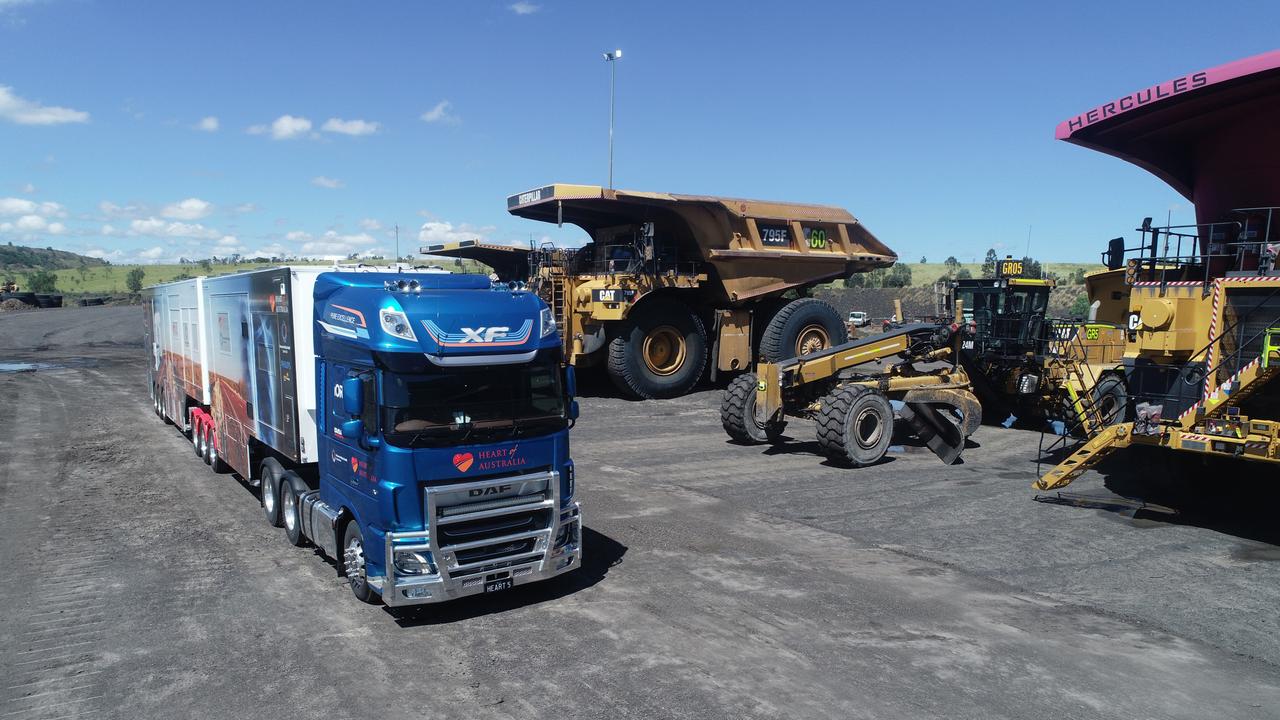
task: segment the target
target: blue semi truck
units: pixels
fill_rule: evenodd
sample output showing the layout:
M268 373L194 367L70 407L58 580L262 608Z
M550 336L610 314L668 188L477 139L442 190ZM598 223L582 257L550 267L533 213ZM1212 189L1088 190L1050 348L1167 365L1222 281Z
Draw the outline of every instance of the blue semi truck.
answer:
M573 368L565 364L553 316L540 298L518 286L494 285L485 276L413 271L298 266L271 268L211 278L202 277L149 287L144 297L149 380L155 412L188 435L196 452L216 472L234 471L258 488L266 520L297 546L311 541L334 560L358 599L395 606L436 602L505 589L567 573L581 565L581 518L567 432L578 416Z

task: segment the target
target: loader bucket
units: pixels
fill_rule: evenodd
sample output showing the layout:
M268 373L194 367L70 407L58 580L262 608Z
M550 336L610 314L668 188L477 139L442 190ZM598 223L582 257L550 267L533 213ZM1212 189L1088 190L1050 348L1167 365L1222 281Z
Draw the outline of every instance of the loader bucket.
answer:
M948 415L949 405L935 403L915 402L905 402L899 413L920 439L924 441L927 447L946 464L954 464L959 460L965 446L966 439L962 426Z

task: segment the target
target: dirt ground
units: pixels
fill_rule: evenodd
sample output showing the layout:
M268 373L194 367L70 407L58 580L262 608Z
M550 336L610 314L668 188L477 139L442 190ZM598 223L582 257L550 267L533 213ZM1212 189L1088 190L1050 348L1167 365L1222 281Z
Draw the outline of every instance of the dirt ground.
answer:
M788 427L792 441L776 449L728 444L718 420L719 390L711 389L671 401L628 402L589 382L572 442L586 524L584 569L564 579L455 604L394 611L355 602L330 561L313 549L296 549L263 520L255 490L230 475L212 475L180 434L150 413L138 307L97 307L6 314L0 318L0 550L8 574L0 589L0 718L219 718L904 718L1280 718L1280 555L1275 472L1216 468L1200 481L1172 477L1160 458L1124 455L1074 484L1069 502L1036 502L1032 489L1038 433L984 426L960 465L945 467L927 452L906 444L879 466L851 471L824 464L806 422Z

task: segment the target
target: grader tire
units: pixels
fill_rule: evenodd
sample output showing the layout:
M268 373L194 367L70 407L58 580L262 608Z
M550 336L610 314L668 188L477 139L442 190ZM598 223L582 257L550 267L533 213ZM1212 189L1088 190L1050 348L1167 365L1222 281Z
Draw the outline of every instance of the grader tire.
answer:
M756 402L757 376L753 373L744 373L731 382L724 392L720 412L723 428L733 441L742 444L759 444L780 442L782 432L786 425L785 421L760 421L755 414Z
M770 320L761 336L759 352L766 362L776 363L813 352L830 348L848 342L848 330L841 316L829 303L813 298L801 298L784 305Z
M838 388L823 398L817 424L817 439L821 450L834 462L854 467L863 467L877 463L884 457L892 441L894 425L894 411L887 398L880 392L862 386L853 385Z

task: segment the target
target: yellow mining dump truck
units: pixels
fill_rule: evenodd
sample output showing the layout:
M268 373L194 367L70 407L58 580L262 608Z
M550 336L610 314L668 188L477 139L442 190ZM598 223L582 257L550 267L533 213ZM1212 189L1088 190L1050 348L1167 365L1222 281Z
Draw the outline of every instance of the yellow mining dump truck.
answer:
M527 249L465 241L421 248L423 254L471 258L489 264L502 279L528 282L551 307L564 339L566 359L575 366L604 365L618 388L642 399L686 394L710 366L710 373L746 371L758 359L774 362L843 344L848 337L843 317L827 303L805 296L812 286L894 264L897 256L846 210L828 206L609 189L598 186L553 184L508 197L508 211L518 216L546 222L575 224L587 232L590 241L581 248L542 247Z
M1195 205L1196 224L1155 228L1148 217L1140 224L1140 245L1126 249L1123 237L1112 240L1104 257L1111 270L1123 270L1129 289L1124 364L1133 419L1094 432L1063 461L1040 477L1035 486L1042 490L1063 487L1115 449L1143 445L1202 456L1241 459L1269 465L1271 478L1280 462L1280 148L1280 51L1272 51L1163 83L1135 95L1151 102L1133 102L1133 94L1060 123L1057 138L1125 159L1156 174Z

